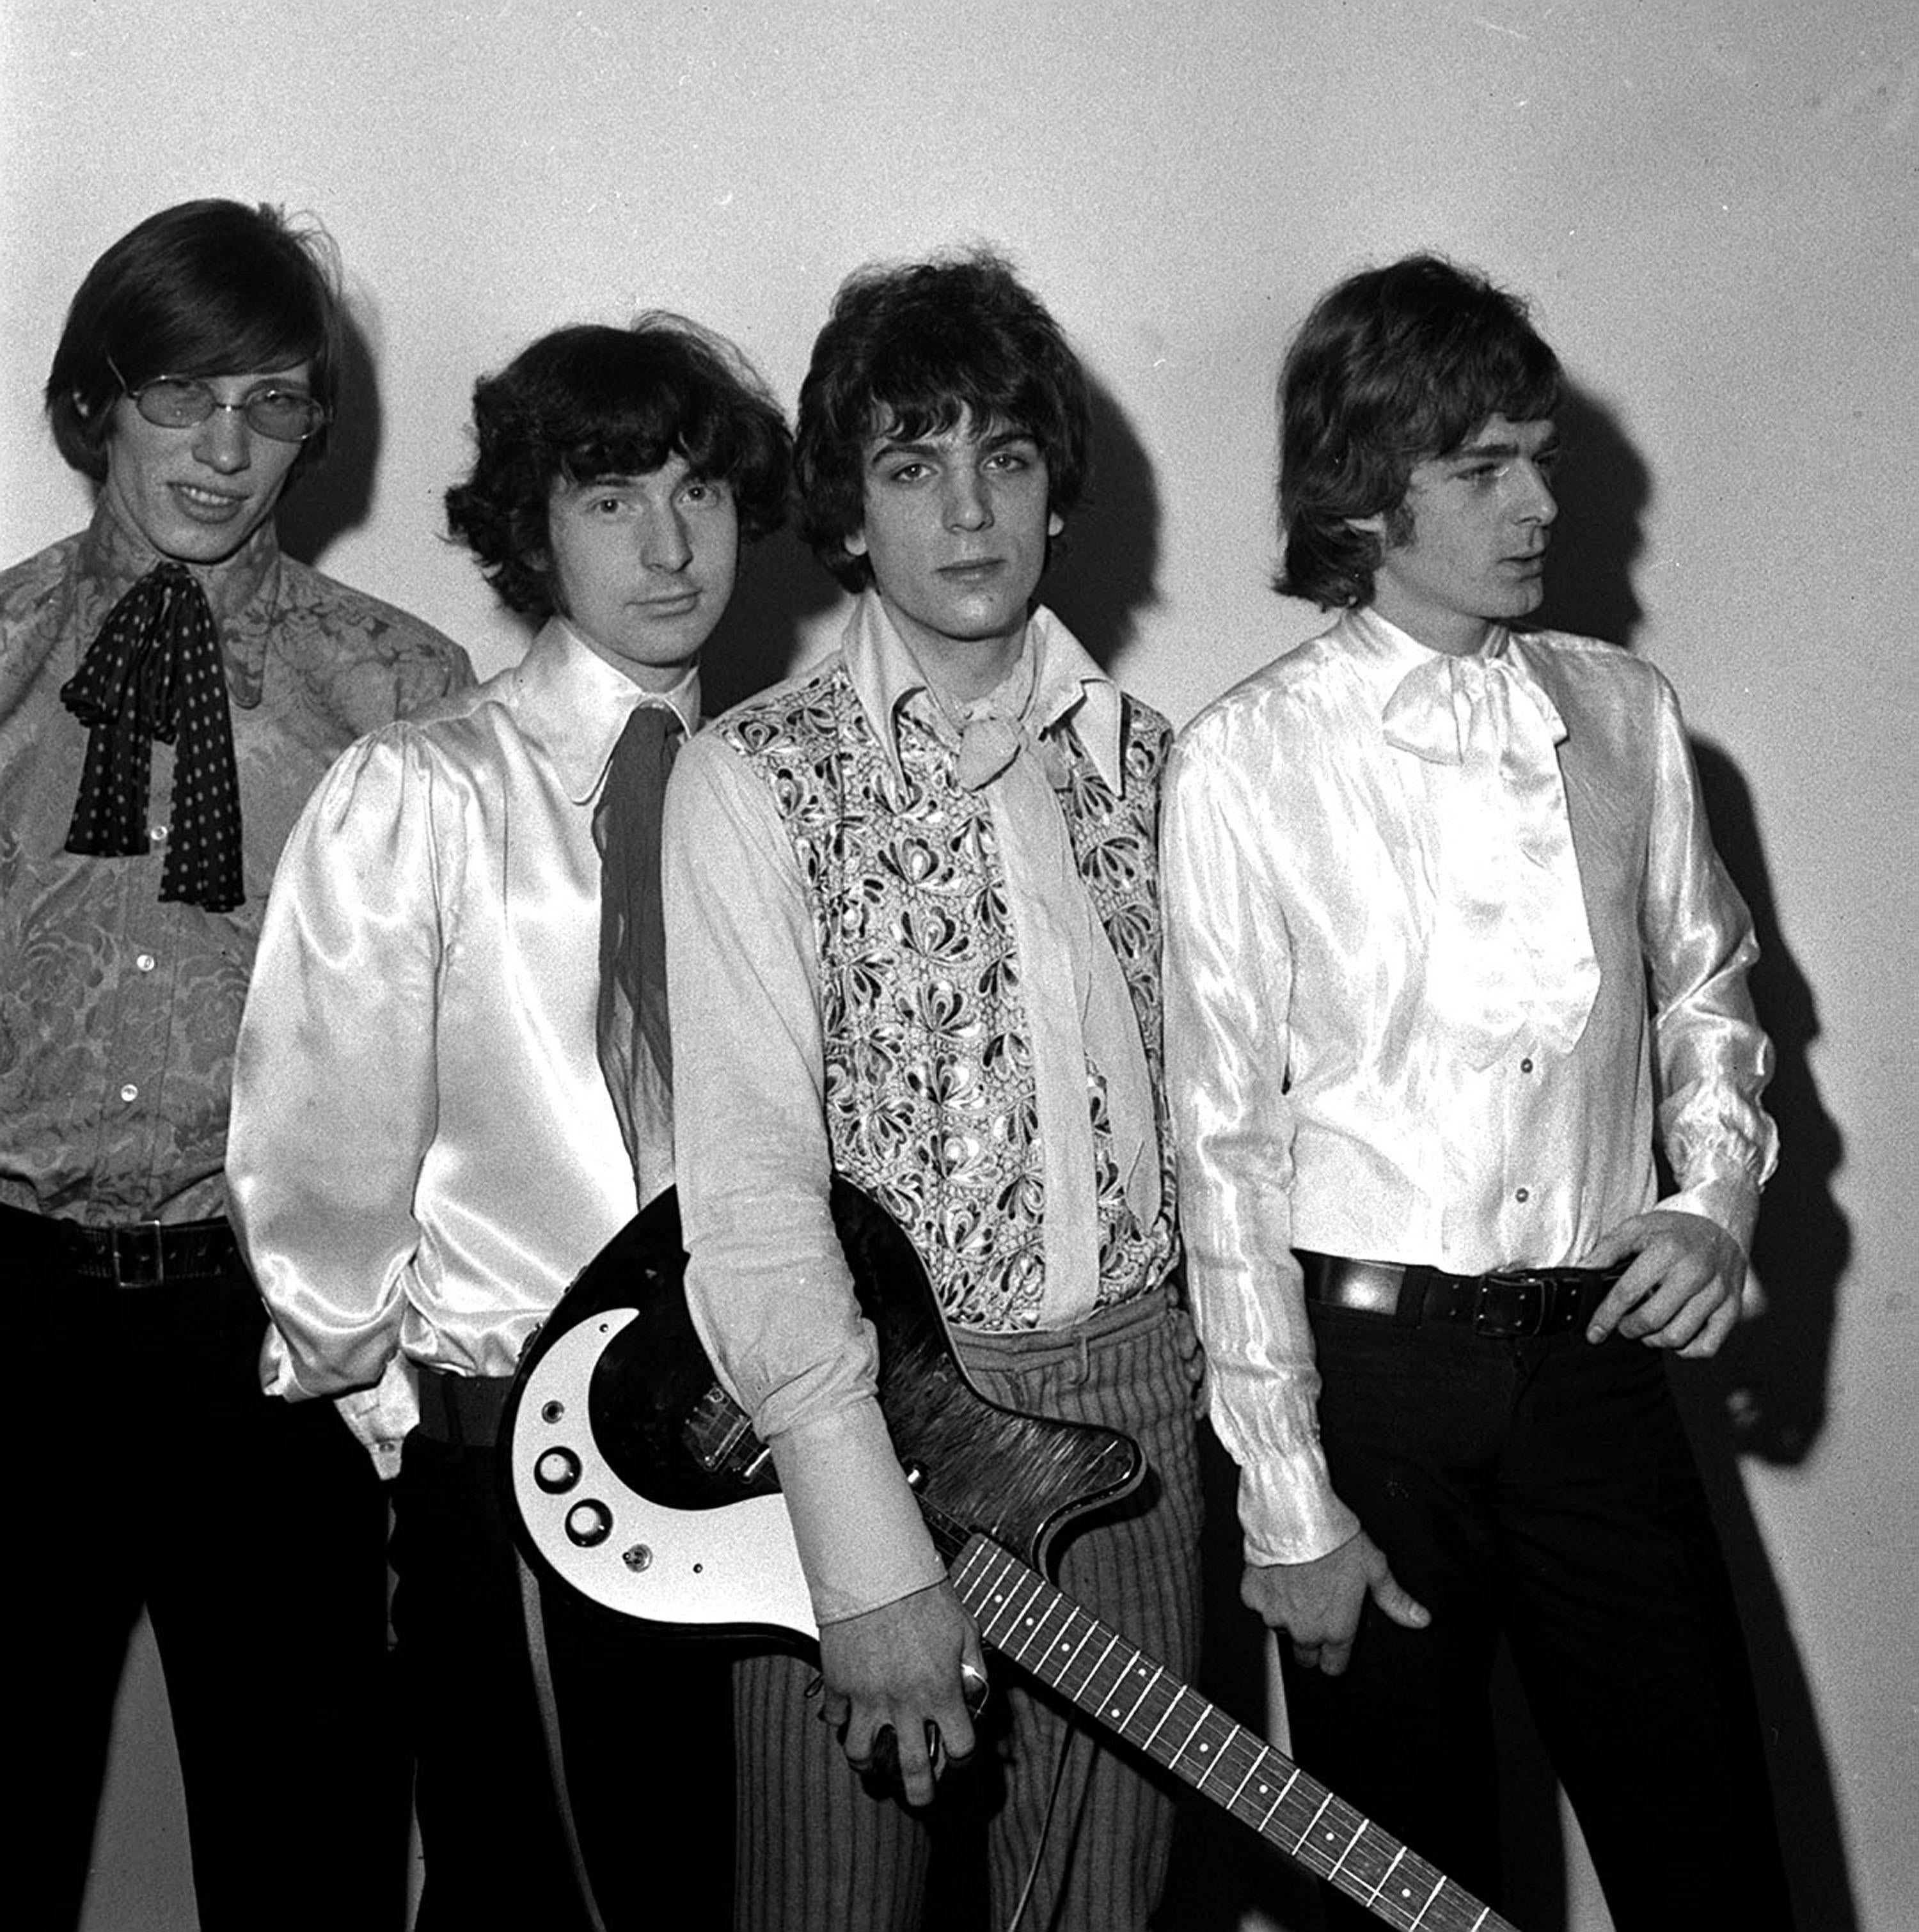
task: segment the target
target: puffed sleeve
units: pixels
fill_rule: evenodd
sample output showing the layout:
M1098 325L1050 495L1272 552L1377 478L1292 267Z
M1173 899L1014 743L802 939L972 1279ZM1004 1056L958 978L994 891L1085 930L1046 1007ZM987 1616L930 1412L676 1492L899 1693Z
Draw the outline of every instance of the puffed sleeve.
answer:
M278 1337L267 1357L268 1391L293 1397L336 1394L376 1384L396 1349L403 1306L402 1278L419 1240L413 1209L416 1183L435 1124L435 986L441 957L431 766L419 736L398 725L365 738L340 758L308 802L285 846L269 899L237 1047L227 1171L233 1211Z
M1239 1509L1248 1562L1266 1564L1314 1558L1347 1540L1359 1526L1332 1489L1318 1436L1315 1409L1320 1383L1292 1240L1293 1120L1286 1096L1293 970L1287 921L1258 843L1269 819L1244 783L1240 760L1190 735L1177 744L1170 770L1162 837L1167 1082L1175 1131L1189 1289L1208 1364L1208 1410L1214 1429L1240 1468Z
M1659 1204L1696 1213L1716 1222L1749 1250L1761 1186L1776 1162L1777 1132L1759 1103L1773 1066L1771 1046L1758 1025L1746 982L1758 951L1749 913L1714 850L1677 700L1665 679L1656 674L1654 794L1641 916L1641 940L1648 968L1659 1084L1659 1134L1679 1191Z

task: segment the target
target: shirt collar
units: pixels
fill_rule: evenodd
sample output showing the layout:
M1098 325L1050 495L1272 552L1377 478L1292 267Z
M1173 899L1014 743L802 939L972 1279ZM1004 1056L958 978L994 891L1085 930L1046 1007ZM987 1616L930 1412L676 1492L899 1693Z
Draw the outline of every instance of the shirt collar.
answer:
M1435 652L1369 608L1349 611L1341 619L1337 633L1350 662L1377 699L1383 733L1395 746L1434 762L1457 764L1463 756L1462 686L1470 694L1474 677L1496 674L1504 677L1539 711L1552 742L1563 741L1567 730L1551 697L1506 626L1494 626L1480 651L1463 656Z
M695 664L668 692L646 692L590 648L565 619L555 615L542 627L513 674L512 699L523 731L551 760L569 798L583 806L596 796L617 742L633 712L648 704L670 711L689 737L697 729L700 713L700 677Z
M1444 654L1434 650L1369 607L1360 607L1344 613L1337 628L1349 659L1361 667L1369 682L1377 684L1387 696L1408 674ZM1488 662L1506 656L1512 635L1503 626L1493 626L1481 650L1473 655Z
M280 589L281 557L275 518L269 514L236 553L215 565L185 564L205 593L216 621L230 695L236 704L249 710L260 702L266 658ZM75 632L83 650L113 607L132 586L161 562L168 561L121 514L112 496L102 490L80 549Z
M1044 607L1038 607L1029 619L1021 664L1034 664L1035 686L1025 719L1037 736L1056 730L1070 721L1076 738L1110 790L1122 792L1121 742L1123 699L1118 687L1099 668L1064 624ZM896 773L900 770L899 726L902 715L913 715L947 742L957 744L959 728L931 691L914 656L894 626L875 590L860 592L842 638L842 656L854 694Z

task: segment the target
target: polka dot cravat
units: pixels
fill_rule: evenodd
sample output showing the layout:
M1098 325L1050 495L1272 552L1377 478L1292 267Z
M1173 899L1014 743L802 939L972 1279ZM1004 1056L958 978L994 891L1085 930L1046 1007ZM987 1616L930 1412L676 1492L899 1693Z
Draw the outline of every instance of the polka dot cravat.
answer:
M91 732L66 849L90 856L131 856L149 851L148 805L153 739L177 745L170 837L158 897L224 912L242 903L241 814L232 731L215 620L203 589L182 565L161 563L132 586L112 609L76 674L62 689L63 703Z

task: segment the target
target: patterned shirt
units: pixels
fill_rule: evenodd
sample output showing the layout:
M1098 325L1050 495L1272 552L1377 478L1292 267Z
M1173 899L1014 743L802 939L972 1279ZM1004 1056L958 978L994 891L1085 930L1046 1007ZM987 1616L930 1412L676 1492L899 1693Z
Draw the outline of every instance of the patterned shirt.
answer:
M473 681L465 653L416 619L281 555L271 520L225 562L194 570L220 627L242 806L244 902L224 914L158 898L173 785L174 748L155 742L148 806L152 849L137 857L82 857L65 850L89 735L59 695L114 603L161 560L103 500L89 527L0 574L0 1202L92 1223L213 1217L225 1210L224 1166L233 1048L268 889L284 839L308 796L338 754L359 735Z
M1164 721L1122 696L1055 619L1037 612L1028 630L1038 681L1013 768L975 790L960 779L962 731L939 708L875 596L854 610L841 652L816 671L737 710L681 754L668 791L665 863L676 1078L677 1159L692 1306L720 1366L774 1451L818 1616L824 1622L890 1601L941 1574L889 1450L873 1396L873 1357L827 1210L827 1176L837 1169L880 1199L912 1237L950 1319L961 1331L1053 1330L1157 1286L1172 1265L1173 1191L1158 1108L1158 792L1169 735ZM1058 1295L1052 1222L1083 1222L1075 1279ZM1062 1171L1047 1122L1073 1126L1084 1154Z

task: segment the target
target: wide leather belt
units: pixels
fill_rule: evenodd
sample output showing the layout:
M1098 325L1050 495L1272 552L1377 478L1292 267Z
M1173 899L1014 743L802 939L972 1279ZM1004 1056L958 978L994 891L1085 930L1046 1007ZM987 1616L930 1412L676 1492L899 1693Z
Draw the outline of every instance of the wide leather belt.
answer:
M455 1447L494 1447L512 1383L511 1376L467 1376L422 1366L417 1374L421 1434L431 1440Z
M1477 1276L1461 1276L1428 1266L1359 1260L1298 1250L1307 1299L1323 1305L1389 1318L1405 1327L1440 1322L1464 1326L1479 1335L1494 1339L1521 1339L1563 1334L1582 1328L1628 1264L1623 1262L1601 1270L1570 1268L1505 1270Z
M236 1239L228 1220L221 1218L169 1223L147 1220L109 1226L92 1226L8 1206L0 1208L0 1228L11 1240L23 1240L82 1279L131 1289L221 1279L227 1276L238 1258Z

